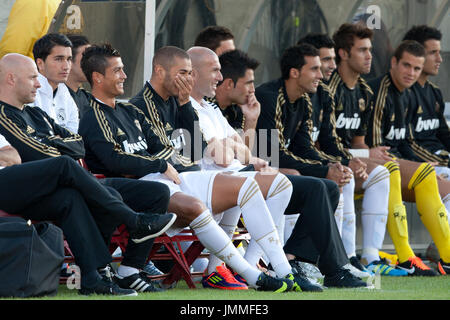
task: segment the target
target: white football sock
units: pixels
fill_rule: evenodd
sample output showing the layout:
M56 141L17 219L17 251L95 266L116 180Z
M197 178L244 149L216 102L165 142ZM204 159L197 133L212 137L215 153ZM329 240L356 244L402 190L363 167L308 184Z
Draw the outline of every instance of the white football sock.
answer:
M369 264L374 261L379 260L379 254L378 252L382 247L385 235L388 213L389 191L390 182L389 181L389 171L383 166L377 166L369 175L367 180L363 183L362 187L365 190L362 205L361 217L362 221L363 247L362 257L361 257L365 264Z
M235 230L240 218L241 214L240 208L237 206L229 209L225 211L219 223L219 225L224 231L231 240ZM221 265L224 262L214 255L210 254L209 258L208 269L208 275L215 271L217 266Z
M354 196L355 182L353 176L349 183L343 187L344 204L343 211L342 238L343 244L348 257L356 256L355 248L356 236L356 219L354 203Z
M284 217L284 213L290 201L292 193L292 183L282 174L277 174L272 183L268 191L266 199L266 204L270 212L278 233L279 238L284 240L284 226L285 222ZM256 265L262 257L267 263L270 260L261 248L258 248L258 244L251 240L245 257L251 265Z
M290 201L292 193L293 188L291 183L288 178L282 174L278 173L274 179L268 191L266 199L266 205L270 212L278 232L279 238L283 240L284 234L284 213Z
M120 277L124 278L132 275L135 274L139 273L139 271L137 268L126 266L121 264L118 268L117 273Z
M209 210L206 210L191 222L190 226L194 231L200 242L213 254L223 261L235 271L247 280L250 285L254 286L261 272L255 268L251 267L249 263L243 258L224 231L218 225L214 220Z
M278 233L273 220L257 183L253 178L247 177L240 190L237 203L240 207L245 225L253 240L257 242L269 259L276 274L283 277L291 272L291 268L284 253ZM250 249L250 244L245 254L247 259L247 253Z
M339 201L336 209L334 214L336 223L339 233L342 239L343 216L344 211L344 197L343 193L340 193Z

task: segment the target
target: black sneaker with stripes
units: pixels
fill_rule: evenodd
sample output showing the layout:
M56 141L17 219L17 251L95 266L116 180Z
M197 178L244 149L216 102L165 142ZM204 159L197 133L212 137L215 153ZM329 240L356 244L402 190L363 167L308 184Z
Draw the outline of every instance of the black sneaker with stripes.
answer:
M83 287L79 290L79 294L88 296L94 294L101 295L124 296L136 296L138 295L136 291L128 288L122 288L117 284L105 278L101 278L93 288L87 288Z
M142 273L136 273L127 277L121 277L117 274L114 275L114 279L115 283L119 285L121 288L132 289L138 292L159 292L164 291L163 289L156 287L150 279L148 279L146 275Z

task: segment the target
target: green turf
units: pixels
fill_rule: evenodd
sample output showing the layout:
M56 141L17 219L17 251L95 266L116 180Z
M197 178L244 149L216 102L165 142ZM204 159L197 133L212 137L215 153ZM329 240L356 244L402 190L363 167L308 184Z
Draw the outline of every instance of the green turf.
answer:
M141 293L136 297L123 297L117 298L102 296L95 296L85 297L78 295L76 291L67 289L66 286L61 285L59 289L58 294L54 297L32 298L33 299L58 300L112 300L116 299L125 300L450 300L450 276L428 277L403 277L399 278L389 277L381 277L380 284L380 289L327 289L323 292L319 293L292 292L274 294L276 293L258 292L253 290L234 292L211 289L204 289L197 283L197 289L189 289L184 281L180 281L175 289L168 290L160 293Z

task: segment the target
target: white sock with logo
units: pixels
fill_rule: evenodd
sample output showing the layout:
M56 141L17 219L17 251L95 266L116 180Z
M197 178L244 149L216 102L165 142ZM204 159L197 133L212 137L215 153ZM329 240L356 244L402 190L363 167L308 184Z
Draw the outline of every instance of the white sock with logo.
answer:
M241 211L239 207L235 205L235 207L229 209L225 211L219 223L219 225L224 231L231 240L241 215ZM215 271L217 266L221 265L224 262L214 255L210 253L208 267L208 275Z
M268 191L266 199L266 204L270 212L276 228L280 239L284 241L284 234L285 218L284 213L290 201L292 193L292 185L290 181L284 175L279 173L275 177ZM264 253L261 248L259 251L253 243L250 247L250 252L248 257L252 263L258 262L261 257L266 263L270 260Z
M284 234L284 245L291 235L299 217L300 217L300 213L298 214L285 215Z
M209 210L207 210L202 213L190 223L190 227L194 230L196 235L201 243L213 254L223 261L235 271L247 280L248 284L254 286L261 272L255 268L251 267L249 263L243 258L231 241L231 240L223 230L214 220Z
M365 264L369 264L374 261L379 260L379 251L382 247L385 235L388 214L389 192L390 183L389 178L389 171L383 166L377 166L369 175L367 180L363 183L362 187L365 190L362 205L361 217L362 221L363 241L362 260Z
M291 183L285 175L278 173L274 179L268 191L266 199L266 205L269 210L275 224L280 239L284 239L284 213L290 201L292 193L293 188Z
M354 203L354 196L355 182L353 177L348 184L343 187L343 192L344 202L343 211L342 238L343 244L348 257L356 256L355 248L356 236L356 219Z
M279 276L284 276L291 273L291 268L284 253L278 233L270 212L257 183L253 178L248 177L245 181L240 190L237 203L240 207L245 225L252 237L252 241L256 241L268 257L275 272ZM255 250L256 245L250 244L245 255L246 260L252 253L248 250Z
M343 222L344 216L343 218L344 210L344 196L342 192L341 191L338 204L334 214L336 223L339 233L342 239L342 232Z

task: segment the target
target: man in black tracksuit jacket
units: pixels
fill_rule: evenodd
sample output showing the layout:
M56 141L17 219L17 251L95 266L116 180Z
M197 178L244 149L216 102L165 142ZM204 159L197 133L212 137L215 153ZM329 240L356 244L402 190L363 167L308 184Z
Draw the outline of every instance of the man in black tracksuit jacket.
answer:
M444 116L445 106L442 92L440 88L429 80L430 76L437 76L442 63L441 46L442 32L436 28L425 25L419 25L411 28L405 35L403 40L413 40L418 42L424 46L426 52L424 66L418 80L411 88L412 97L414 102L408 109L408 120L411 126L412 137L417 144L428 151L433 155L423 154L425 161L438 162L440 166L449 166L450 138L450 131ZM444 174L448 175L448 170L444 170Z
M426 81L423 86L417 82L412 86L410 91L414 102L408 109L408 120L411 126L413 139L418 145L431 153L433 156L430 156L424 155L425 161L438 161L441 166L449 166L450 138L450 131L444 116L445 105L441 90L430 81ZM434 156L438 156L437 160Z
M406 118L407 111L411 104L411 94L409 89L399 91L393 82L389 72L383 76L368 82L375 94L376 99L374 99L375 103L373 115L366 138L366 142L369 147L376 147L382 145L390 147L389 152L396 157L412 161L420 162L424 161L416 151L421 149L412 141L410 128Z

